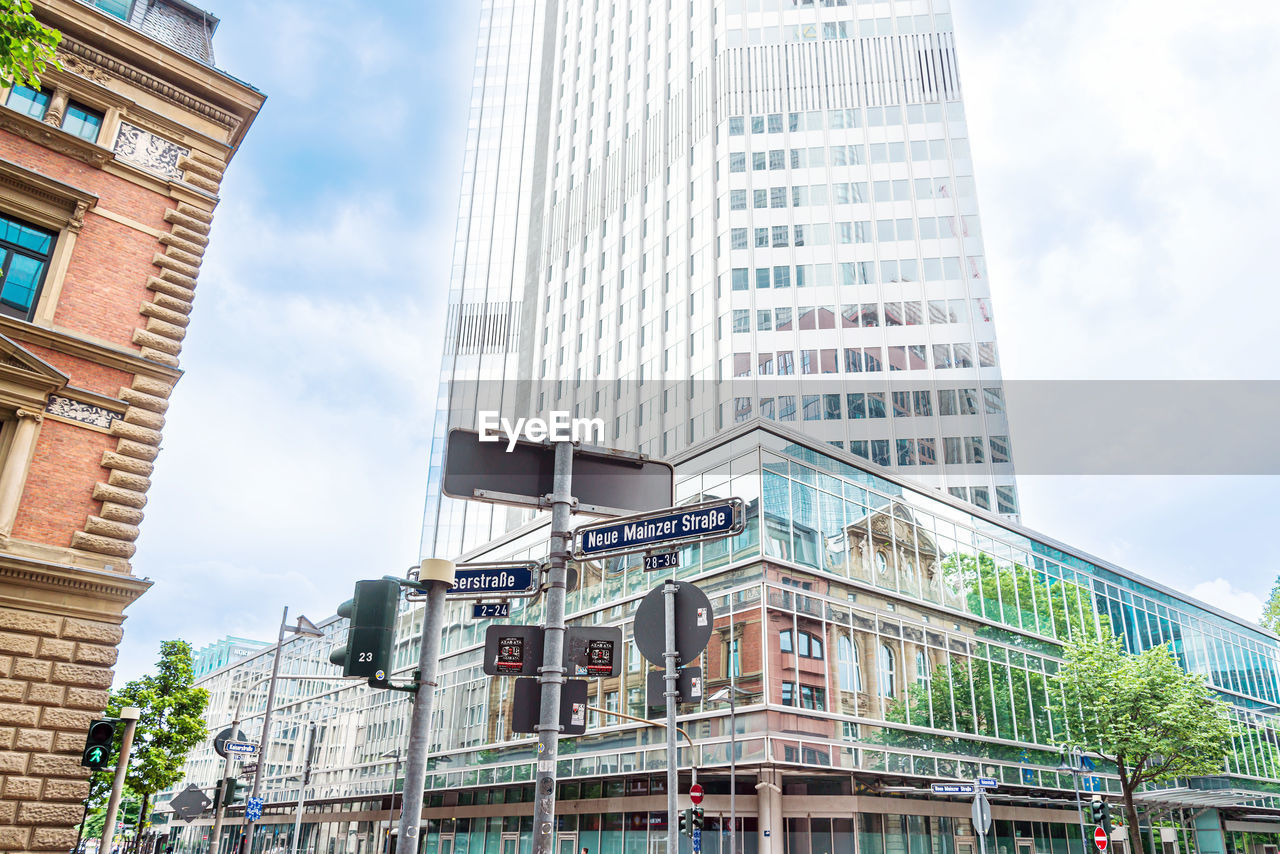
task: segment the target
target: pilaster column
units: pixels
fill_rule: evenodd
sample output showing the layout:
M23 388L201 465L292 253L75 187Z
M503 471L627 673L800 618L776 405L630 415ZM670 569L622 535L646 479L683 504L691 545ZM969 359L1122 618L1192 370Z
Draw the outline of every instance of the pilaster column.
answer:
M11 533L16 517L30 462L44 413L18 408L15 434L0 471L0 537L6 537Z

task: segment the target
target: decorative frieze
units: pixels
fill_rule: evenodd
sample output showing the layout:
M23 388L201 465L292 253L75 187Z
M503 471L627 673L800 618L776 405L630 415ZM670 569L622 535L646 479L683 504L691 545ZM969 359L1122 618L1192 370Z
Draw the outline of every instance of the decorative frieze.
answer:
M122 121L115 141L114 152L119 159L149 171L155 172L173 180L182 180L183 175L178 163L179 159L189 154L191 150L127 122Z
M45 411L46 413L104 429L109 429L113 420L118 417L117 413L103 407L85 403L57 395L50 395Z

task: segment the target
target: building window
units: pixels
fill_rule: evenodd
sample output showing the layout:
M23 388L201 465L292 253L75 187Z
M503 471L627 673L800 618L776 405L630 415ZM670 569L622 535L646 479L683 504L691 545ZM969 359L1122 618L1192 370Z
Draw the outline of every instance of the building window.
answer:
M6 106L16 111L37 119L43 118L50 100L50 93L43 91L37 90L24 86L18 85L13 87L6 102Z
M803 657L823 660L823 642L819 637L802 631L795 633L795 640L793 644L793 634L791 630L786 630L780 633L780 645L782 653L794 653Z
M97 142L103 121L103 114L89 109L76 103L69 103L62 124L62 129L89 142Z
M825 689L821 687L800 684L798 692L796 684L791 682L782 682L782 705L795 706L810 710L825 711Z
M924 651L921 650L916 652L915 661L915 681L920 688L927 688L930 680L930 667L928 659Z
M42 285L54 242L54 234L10 218L0 215L0 305L0 313L23 320L30 319Z
M895 656L888 644L880 644L878 658L878 677L880 693L884 697L892 698L896 696L895 665Z
M128 21L131 0L91 0L91 5L122 20Z
M849 691L863 691L862 684L858 651L849 636L839 635L837 643L838 666L837 671L842 690Z

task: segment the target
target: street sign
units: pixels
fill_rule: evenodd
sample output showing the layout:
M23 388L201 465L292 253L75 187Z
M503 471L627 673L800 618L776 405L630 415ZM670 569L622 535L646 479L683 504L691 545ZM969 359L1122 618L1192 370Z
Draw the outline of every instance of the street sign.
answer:
M979 789L975 794L971 810L971 819L980 836L984 837L990 830L992 819L990 804L984 792Z
M533 596L540 586L540 565L535 562L503 562L480 564L460 564L456 567L454 585L446 591L446 598L490 598L498 596Z
M702 699L703 693L702 669L694 666L681 668L678 673L677 689L680 695L678 702L685 703L697 702ZM650 707L662 707L665 703L666 682L664 672L652 670L647 673L646 687L647 703Z
M537 733L541 702L541 686L536 678L522 678L516 680L512 706L511 729L513 733ZM561 689L560 723L562 736L583 735L586 729L587 685L586 680L566 679Z
M454 428L448 434L442 490L449 497L528 507L543 507L546 497L553 492L554 443L538 443L521 440L508 450L508 442L481 442L478 432ZM573 495L578 500L576 511L589 514L618 516L668 507L673 503L674 467L670 464L628 452L578 444L573 450L572 473Z
M999 788L999 782L997 779L988 777L978 777L975 781L976 785L983 788Z
M676 582L675 623L676 647L679 663L694 662L706 646L712 632L714 617L709 599L703 591L690 582ZM667 581L658 584L644 597L635 613L634 626L635 643L645 659L660 667L665 666L665 606L663 589Z
M214 740L214 748L216 753L221 757L226 758L228 754L224 744L233 738L232 728L228 727L218 733ZM243 731L238 731L235 735L235 740L243 741L245 738Z
M225 744L225 749L230 753L240 755L251 755L257 752L258 746L250 742L244 741L234 741L228 740Z
M509 616L510 610L509 603L503 602L499 603L477 603L472 605L472 619L505 618Z
M492 625L486 628L484 654L482 666L484 674L496 676L535 676L543 662L543 643L544 631L540 626L524 625Z
M932 794L975 794L977 787L972 784L955 784L933 783L931 787Z
M696 854L700 854L702 847L702 828L694 828L692 832L692 851Z
M252 763L245 763L241 765L239 777L251 777L258 772L258 765L257 761Z
M1105 851L1108 845L1108 839L1105 830L1100 826L1095 828L1094 835L1094 843L1099 851Z
M571 626L566 629L564 640L564 661L568 676L585 676L593 678L615 677L620 675L623 645L622 629L618 627L583 627Z
M179 818L188 823L192 821L204 812L212 803L211 799L206 796L196 785L190 784L187 789L177 795L170 801L169 806Z
M678 551L672 551L661 553L644 555L643 562L643 571L649 571L676 568L678 568L680 564Z
M691 803L695 805L701 804L704 796L704 791L702 786L698 783L694 783L690 786L689 795Z
M579 527L574 531L573 556L580 560L636 553L674 545L721 538L742 532L745 522L745 506L741 499L729 498L637 515Z
M248 821L256 821L261 818L263 805L264 802L262 798L251 797L246 800L245 811L245 816Z

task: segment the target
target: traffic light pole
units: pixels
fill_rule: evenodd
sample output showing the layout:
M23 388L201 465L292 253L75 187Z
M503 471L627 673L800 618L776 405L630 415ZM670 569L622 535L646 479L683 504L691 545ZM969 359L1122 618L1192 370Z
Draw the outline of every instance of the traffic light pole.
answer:
M140 715L140 708L130 706L121 708L119 715L126 723L106 813L99 851L111 851L115 830L116 820L128 765L128 761L137 722Z
M222 787L225 780L231 776L232 754L227 750L224 760L224 766L222 775L215 789L215 818L209 837L209 854L217 854L218 850L225 812L225 808ZM244 695L242 694L237 703L236 712L230 728L232 740L238 736ZM104 837L104 843L108 846L99 851L110 851L109 841Z
M553 854L554 824L561 695L564 682L563 649L565 630L565 607L567 568L572 533L570 529L573 447L570 441L555 442L551 505L548 586L545 596L546 607L542 666L539 671L540 701L539 738L537 752L537 784L535 797L533 854Z
M430 742L430 726L436 690L441 640L446 601L445 592L453 584L455 568L451 560L427 559L421 562L419 583L426 588L425 612L420 645L419 669L415 676L415 683L419 690L415 691L405 768L405 776L399 830L402 854L417 854L420 842L420 831L426 771L426 760Z

